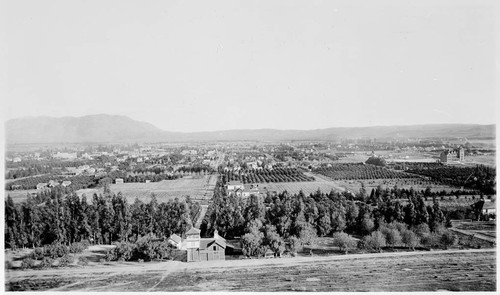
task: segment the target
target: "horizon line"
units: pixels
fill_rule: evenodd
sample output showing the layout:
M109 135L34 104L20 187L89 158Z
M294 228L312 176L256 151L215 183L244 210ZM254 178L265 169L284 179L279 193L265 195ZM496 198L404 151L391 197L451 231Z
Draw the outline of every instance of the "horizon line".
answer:
M17 117L5 120L4 121L5 126L9 121L27 119L47 118L52 119L75 118L75 119L87 117L98 116L123 117L137 122L150 124L164 132L177 133L202 133L217 132L240 131L260 131L264 130L285 131L313 131L337 128L369 128L392 127L402 127L442 125L470 125L489 126L491 125L496 126L496 122L490 123L421 123L399 124L384 125L380 124L376 125L352 126L335 126L319 128L301 129L285 129L266 127L252 129L248 128L230 129L207 130L189 131L175 131L167 130L147 121L138 120L126 115L102 113L98 113L94 114L77 116L51 116L47 115L31 116Z

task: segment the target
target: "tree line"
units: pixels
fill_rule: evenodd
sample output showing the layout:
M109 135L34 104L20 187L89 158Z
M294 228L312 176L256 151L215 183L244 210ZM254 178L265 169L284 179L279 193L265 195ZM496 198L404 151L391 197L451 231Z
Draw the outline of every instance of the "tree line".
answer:
M6 248L37 247L54 243L60 243L68 245L76 242L85 241L102 244L111 244L116 241L134 241L147 234L151 234L161 237L167 237L174 233L181 235L192 227L192 217L199 213L199 205L193 202L188 197L184 202L176 198L167 202L158 203L155 196L151 195L151 199L148 204L137 199L130 205L121 193L113 194L105 189L104 194L94 194L90 200L84 195L80 198L74 193L64 195L61 190L55 190L50 194L40 194L36 197L29 196L26 202L15 204L9 195L5 201L5 237L4 242Z
M485 194L496 194L496 172L495 168L482 165L478 165L474 167L460 167L448 166L438 167L434 169L427 169L415 168L406 171L410 173L421 175L432 178L435 181L445 184L465 187L479 190Z
M274 196L268 195L265 199L257 196L252 196L245 200L231 194L227 195L219 183L215 190L213 201L209 207L201 226L202 235L211 236L216 229L225 238L241 238L244 254L251 255L260 255L269 249L275 252L282 252L286 249L294 251L314 241L316 237L329 236L333 234L342 232L362 237L370 235L384 224L403 223L408 229L426 224L430 232L440 231L447 221L445 213L440 207L437 201L431 206L425 204L423 197L412 190L406 205L402 205L399 201L390 199L384 192L379 192L380 201L370 204L355 199L351 194L334 192L326 193L318 191L307 196L301 191L297 194L290 194L285 191Z

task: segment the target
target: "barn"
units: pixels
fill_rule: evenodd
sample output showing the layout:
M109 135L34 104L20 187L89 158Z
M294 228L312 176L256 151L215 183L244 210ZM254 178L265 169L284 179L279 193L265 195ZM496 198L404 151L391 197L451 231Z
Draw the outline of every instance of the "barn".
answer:
M200 238L200 230L195 228L191 228L186 234L186 239L182 241L181 249L187 251L187 262L205 261L218 260L225 260L226 240L218 235L217 231L214 232L213 238Z

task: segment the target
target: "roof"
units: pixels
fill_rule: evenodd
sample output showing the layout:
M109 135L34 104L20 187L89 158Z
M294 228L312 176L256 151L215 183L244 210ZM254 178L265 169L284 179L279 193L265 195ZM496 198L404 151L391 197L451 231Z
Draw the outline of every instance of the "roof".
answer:
M180 244L182 240L181 237L175 234L173 234L168 238L171 240L177 243L178 244Z
M215 244L218 244L220 247L225 248L226 248L226 243L220 239L208 238L204 238L200 239L200 244L199 249L201 250L206 249Z
M202 232L200 230L193 227L194 228L191 228L187 233L186 231L186 235L190 235L199 234Z
M496 209L496 203L492 202L485 202L483 206L483 209Z

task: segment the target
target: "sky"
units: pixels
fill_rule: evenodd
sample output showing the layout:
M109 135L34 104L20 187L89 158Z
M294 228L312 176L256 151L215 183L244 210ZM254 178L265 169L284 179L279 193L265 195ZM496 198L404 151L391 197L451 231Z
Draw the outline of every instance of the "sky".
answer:
M8 0L3 10L5 47L7 83L2 105L4 119L32 116L80 116L103 113L128 116L134 119L151 123L164 130L189 132L234 129L313 129L333 127L446 123L495 124L495 75L500 62L495 57L495 15L498 11L494 1L402 1L280 1L129 1L123 0L93 1L38 1Z

